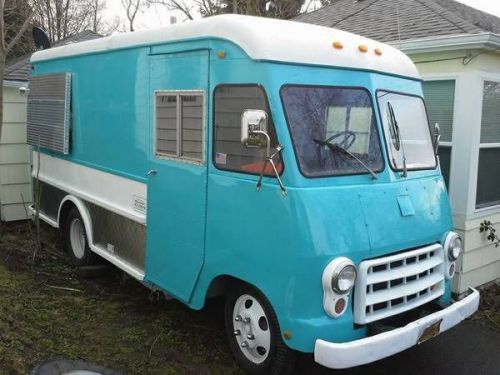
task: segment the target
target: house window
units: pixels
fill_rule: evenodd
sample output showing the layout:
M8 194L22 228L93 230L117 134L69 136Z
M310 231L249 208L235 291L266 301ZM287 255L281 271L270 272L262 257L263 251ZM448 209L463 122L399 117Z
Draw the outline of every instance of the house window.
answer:
M500 204L500 100L500 82L485 81L483 88L483 97L479 158L476 201L476 207L481 208Z
M427 81L423 83L423 90L431 129L434 133L434 124L439 123L441 138L439 148L439 157L441 170L446 184L449 188L452 142L453 120L454 112L455 90L455 80L440 80L438 81Z
M194 93L158 92L156 95L156 146L155 155L177 158L199 162L203 162L203 94L198 92Z
M274 126L264 90L259 85L220 85L215 89L214 96L214 163L217 168L227 170L253 174L260 174L264 165L266 154L266 149L245 147L241 142L241 118L244 111L248 109L256 109L265 110L268 115L268 131L271 142L271 149L276 147L278 143ZM283 167L280 155L276 155L275 161L278 172L281 173ZM267 164L264 175L274 175L271 165Z

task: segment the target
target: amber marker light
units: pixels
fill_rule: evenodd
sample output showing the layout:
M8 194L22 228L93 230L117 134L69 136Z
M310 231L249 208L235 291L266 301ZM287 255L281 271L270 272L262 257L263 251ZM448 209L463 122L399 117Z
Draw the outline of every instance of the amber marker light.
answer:
M219 50L221 51L217 51L217 54L218 58L222 59L225 58L226 54L225 51Z
M338 49L343 49L343 44L340 42L336 41L332 43L333 48Z
M363 45L359 45L358 48L360 52L366 53L368 50L367 46Z
M375 52L376 55L381 56L382 54L382 50L379 48L375 48L374 52Z

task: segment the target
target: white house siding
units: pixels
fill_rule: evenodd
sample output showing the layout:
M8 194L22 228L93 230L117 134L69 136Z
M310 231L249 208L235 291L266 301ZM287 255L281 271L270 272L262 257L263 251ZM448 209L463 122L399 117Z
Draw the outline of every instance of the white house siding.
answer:
M31 191L29 157L29 148L26 142L26 98L20 95L18 87L10 87L3 85L3 91L4 99L2 136L0 142L0 217L2 221L10 221L26 219L26 211L23 202L27 205L31 202Z
M424 80L455 80L455 100L454 109L449 193L452 206L455 230L461 235L464 242L465 251L453 281L453 291L458 294L464 293L469 286L475 287L500 278L500 249L487 240L486 234L479 232L480 223L485 220L491 221L500 234L500 205L481 209L476 208L476 192L481 124L483 80L500 81L500 54L489 53L479 50L457 50L451 51L409 55L411 56ZM468 53L476 54L483 52L465 65L462 58L451 58L464 56Z

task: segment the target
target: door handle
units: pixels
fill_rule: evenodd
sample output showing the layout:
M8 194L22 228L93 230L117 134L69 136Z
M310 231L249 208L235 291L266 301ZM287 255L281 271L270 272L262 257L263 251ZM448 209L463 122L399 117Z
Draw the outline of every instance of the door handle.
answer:
M147 172L147 176L155 176L157 173L157 171L155 170L150 170Z

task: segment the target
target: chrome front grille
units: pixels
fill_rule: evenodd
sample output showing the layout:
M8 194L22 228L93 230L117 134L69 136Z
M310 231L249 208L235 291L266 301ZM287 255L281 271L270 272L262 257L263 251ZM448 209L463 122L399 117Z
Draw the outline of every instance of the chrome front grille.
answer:
M355 286L354 305L354 318L356 324L364 324L392 316L409 310L433 300L444 294L444 254L442 246L438 244L429 246L381 258L374 259L361 262L358 268L358 275Z

